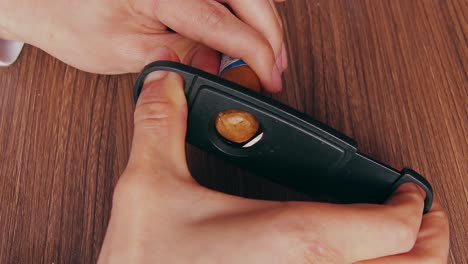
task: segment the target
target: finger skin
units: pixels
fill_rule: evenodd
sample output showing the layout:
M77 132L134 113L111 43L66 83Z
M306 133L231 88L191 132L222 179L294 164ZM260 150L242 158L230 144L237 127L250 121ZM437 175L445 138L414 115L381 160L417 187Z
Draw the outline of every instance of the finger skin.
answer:
M251 26L267 38L275 54L275 58L280 58L283 42L283 31L281 22L276 15L275 7L270 4L270 0L259 0L255 1L247 0L226 0L222 2L226 2L234 11L237 17L238 17L244 22Z
M291 203L285 208L284 217L285 224L294 227L291 231L300 241L305 242L305 249L309 251L318 247L324 249L336 259L340 259L345 263L352 263L358 261L377 258L384 256L399 254L410 251L414 246L421 222L424 198L417 188L403 188L394 193L386 205L349 205L305 203ZM317 225L320 231L317 235ZM319 240L319 246L316 245Z
M257 31L251 26L238 19L226 8L222 4L215 1L185 0L160 0L155 2L154 7L155 16L163 23L181 35L202 43L211 48L234 57L243 59L248 65L252 67L259 77L265 89L271 92L275 92L281 90L281 71L276 65L276 56L266 36Z
M132 145L132 149L129 162L127 169L131 170L136 174L142 174L147 175L160 173L160 171L166 169L175 172L179 175L185 175L188 170L185 162L185 138L187 114L187 105L185 95L183 89L183 82L181 77L175 73L161 72L156 71L150 74L146 79L135 109L134 118L134 135ZM167 48L162 48L152 56L162 60L167 60L178 61L177 55L171 50Z
M361 264L391 264L395 263L402 264L417 264L421 263L436 264L440 264L447 263L449 251L449 225L448 218L442 207L438 201L434 199L432 208L428 213L423 216L421 227L415 245L409 253L392 256L384 257L367 261L358 262Z

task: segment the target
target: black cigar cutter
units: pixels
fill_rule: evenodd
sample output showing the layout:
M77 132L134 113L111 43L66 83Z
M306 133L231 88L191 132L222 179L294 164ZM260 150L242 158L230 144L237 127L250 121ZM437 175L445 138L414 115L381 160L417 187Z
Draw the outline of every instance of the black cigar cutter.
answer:
M178 63L167 61L158 61L146 66L138 78L134 88L134 100L137 101L146 77L150 72L161 70L179 73L183 78L189 113L188 118L187 142L207 152L222 158L252 173L305 194L324 194L341 203L383 203L402 183L411 182L420 186L426 193L424 213L428 212L432 205L433 191L429 182L415 171L409 168L398 171L357 151L357 145L354 140L322 123L279 102L212 74ZM232 144L219 135L215 127L215 118L218 113L230 109L246 111L254 115L260 123L261 133L253 141L245 145Z

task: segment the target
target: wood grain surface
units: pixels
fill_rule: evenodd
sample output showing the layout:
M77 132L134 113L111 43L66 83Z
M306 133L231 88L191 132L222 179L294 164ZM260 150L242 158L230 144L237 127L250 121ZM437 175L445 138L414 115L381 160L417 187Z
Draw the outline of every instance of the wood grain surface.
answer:
M408 165L425 175L433 185L436 194L449 214L451 225L451 244L450 263L468 263L468 0L294 0L282 5L281 10L285 21L290 65L285 77L285 90L275 98L355 138L359 144L361 151L398 168ZM104 76L83 73L28 45L15 65L0 71L0 263L94 263L97 258L109 218L113 188L127 161L132 134L133 105L131 90L136 75ZM308 199L303 196L247 174L190 146L187 157L194 176L203 185L225 192L255 198L280 199Z

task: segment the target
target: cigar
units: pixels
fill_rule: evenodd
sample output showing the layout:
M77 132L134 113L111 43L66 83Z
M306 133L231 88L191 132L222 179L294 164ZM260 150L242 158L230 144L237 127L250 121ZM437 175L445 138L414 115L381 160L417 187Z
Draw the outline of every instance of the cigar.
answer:
M215 121L216 129L219 134L227 140L234 143L240 144L248 142L254 138L258 134L260 127L258 120L255 116L248 112L236 109L229 109L218 114ZM230 57L226 55L222 55L221 65L219 73L220 76L226 79L241 85L246 88L258 92L262 91L260 80L256 74L243 60Z

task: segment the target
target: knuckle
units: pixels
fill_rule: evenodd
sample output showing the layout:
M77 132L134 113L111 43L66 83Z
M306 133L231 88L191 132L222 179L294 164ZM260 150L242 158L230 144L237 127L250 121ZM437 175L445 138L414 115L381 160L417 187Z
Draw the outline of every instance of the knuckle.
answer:
M289 202L283 202L281 205L282 207L278 214L273 217L274 223L280 227L283 235L283 232L290 235L296 239L295 243L301 246L297 247L300 249L297 253L298 262L306 264L313 263L336 263L337 259L341 261L342 257L337 250L327 243L320 233L319 229L304 212L302 208L296 204Z
M172 116L175 110L171 103L164 101L151 101L140 104L136 107L134 121L135 119L135 125L139 124L140 125L145 125L145 127L149 125L153 127L167 127Z
M184 118L187 114L186 100L179 100L181 101L173 100L160 93L165 93L157 81L154 83L150 83L144 88L134 111L134 119L135 125L141 125L155 127L159 128L168 126L172 120L176 120L180 118Z
M265 71L269 71L273 67L276 60L275 55L273 48L270 44L266 38L260 35L255 35L255 41L251 43L254 45L252 49L256 51L255 54L249 53L249 49L244 49L243 52L245 59L250 59L253 65L260 65L262 68L265 67Z
M420 193L413 192L408 194L413 202L411 204L413 208L413 209L416 208L415 210L419 210L423 208L424 204L424 200Z
M397 221L394 225L395 234L397 241L401 241L400 246L402 251L409 252L414 246L416 242L418 236L420 224L415 219L414 221L415 217L409 217L409 219L402 219Z
M423 217L422 211L417 210L419 211L414 211L409 214L406 215L403 219L404 222L407 227L413 230L417 233L419 230L422 220L422 215Z
M201 12L203 21L201 22L205 24L206 28L211 28L209 29L217 28L221 28L224 26L226 19L230 14L227 9L215 2L208 2L203 8Z
M261 55L265 57L274 56L274 52L272 47L269 43L267 39L261 36L259 36L259 38L257 42L256 42L258 46L259 52L261 52ZM278 46L280 46L282 42L278 42ZM273 57L272 59L274 59Z
M316 241L307 241L305 250L303 254L303 264L322 263L344 263L343 257L338 254L336 250L333 249L321 241L314 240Z

